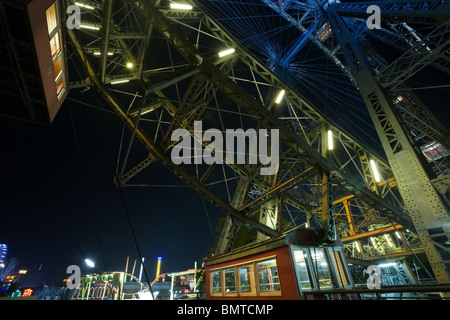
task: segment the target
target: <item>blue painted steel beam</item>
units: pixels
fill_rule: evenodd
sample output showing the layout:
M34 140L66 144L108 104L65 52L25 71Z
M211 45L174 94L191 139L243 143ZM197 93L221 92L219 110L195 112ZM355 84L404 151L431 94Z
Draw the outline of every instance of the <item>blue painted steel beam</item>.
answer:
M315 30L316 30L316 26L318 25L318 21L322 21L322 19L318 18L318 19L314 21L308 29L306 33L303 34L299 37L294 45L286 55L286 56L281 59L281 65L283 66L287 66L288 64L297 53L302 49L304 45L309 39L312 35Z
M381 10L381 19L385 22L404 22L411 23L432 24L434 25L443 23L450 15L450 1L434 0L430 0L426 1L422 0L394 1L390 0L386 0L382 1L355 2L347 3L338 3L330 5L336 13L341 16L366 18L370 15L366 12L369 5L377 5Z

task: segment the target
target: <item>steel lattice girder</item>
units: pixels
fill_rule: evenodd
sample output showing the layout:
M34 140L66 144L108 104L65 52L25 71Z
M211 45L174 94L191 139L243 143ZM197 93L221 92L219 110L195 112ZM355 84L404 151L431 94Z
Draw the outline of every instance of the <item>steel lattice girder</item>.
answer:
M450 232L450 219L446 208L440 196L434 188L408 138L394 112L392 103L383 89L376 80L360 49L354 41L342 19L336 11L330 8L327 12L329 19L341 45L345 50L347 60L352 69L353 74L370 113L396 178L401 193L419 235L436 277L439 282L448 282L449 276L446 271L445 264L434 245L431 231L444 228L442 232L448 236Z
M352 30L355 34L363 33L357 38L371 62L376 65L377 78L389 79L381 83L391 95L400 114L404 115L403 120L410 129L427 135L431 141L437 141L449 149L450 145L450 133L428 110L404 83L408 78L421 69L430 64L441 70L447 71L448 57L448 40L443 36L448 28L448 21L439 25L426 39L433 39L432 51L427 45L428 41L424 38L419 40L416 33L411 34L411 28L404 22L400 23L400 31L393 22L388 24L395 29L395 33L383 28L370 30L365 27L366 21L362 18L367 18L368 13L364 12L369 4L365 3L349 3L353 13L358 12L357 18L352 18L356 29ZM347 76L351 81L355 82L348 65L336 57L337 53L343 54L339 43L335 40L327 45L318 39L321 29L317 29L315 33L311 33L307 26L302 25L303 17L289 15L289 4L285 2L281 5L270 0L260 0L273 9L303 33L309 35L310 40L318 46ZM370 34L380 40L394 45L405 52L401 58L396 60L390 65L378 54L377 54L364 37ZM390 73L393 68L398 69L395 74ZM399 97L403 97L403 102L396 101ZM421 55L414 54L420 48ZM317 14L322 14L322 10L317 9ZM411 10L411 16L417 13ZM406 28L406 34L401 32ZM388 80L395 77L395 81ZM390 84L395 84L396 89ZM443 12L449 11L444 8ZM297 10L294 15L298 15Z
M388 87L392 89L404 82L406 78L417 72L448 51L450 47L450 40L448 37L450 26L450 17L449 19L431 32L424 40L425 43L419 43L412 47L400 57L393 62L393 63L377 74L377 79L383 87Z
M365 185L356 179L346 179L347 175L342 175L341 171L315 151L304 141L292 134L281 122L274 118L272 114L266 112L262 112L263 108L257 104L244 92L211 62L205 61L201 54L197 54L195 49L184 38L183 34L170 24L164 16L159 16L158 25L165 24L162 29L176 47L184 53L192 63L193 67L198 67L200 60L202 64L202 70L208 72L211 80L224 88L223 84L226 84L225 89L229 95L237 97L244 99L244 104L250 113L268 120L275 126L283 126L285 140L297 151L311 158L310 162L333 172L337 172L345 187L352 192L354 191L369 203L376 204L382 209L388 207L393 209L395 213L399 213L404 219L404 224L408 225L408 218L401 211L384 201L379 197L366 189ZM273 232L259 225L253 219L246 219L244 215L226 203L222 201L198 180L192 177L188 177L187 173L170 163L170 159L163 157L163 150L151 143L144 131L137 126L135 116L131 117L104 86L97 84L100 91L114 107L132 130L136 129L136 137L151 149L152 159L164 160L170 169L191 185L226 212L237 219L243 219L245 224L256 225L266 234L273 235ZM281 82L276 75L255 60L240 47L239 50L245 54L242 59L258 73L269 79L271 83L279 85ZM298 95L292 91L287 98L295 102L298 107L306 111L316 122L327 122L326 118L321 115L316 109ZM342 130L336 129L339 135L347 138L349 144L354 148L364 148ZM138 167L144 167L151 161L149 157ZM212 20L205 16L205 21L213 26ZM230 36L224 36L227 41L234 41ZM224 32L216 25L216 31ZM92 71L91 77L96 74Z
M221 198L201 183L194 177L186 171L180 166L174 164L169 156L165 155L163 150L153 142L153 141L137 124L136 120L128 115L125 109L121 104L109 91L101 82L98 78L94 69L86 57L81 45L72 30L68 30L70 38L82 60L85 61L87 71L89 72L89 76L92 83L103 97L118 114L136 135L143 145L147 147L153 161L156 160L160 161L176 175L204 196L210 201L228 214L234 217L243 224L256 229L262 233L271 236L278 236L279 233L258 222L253 219L249 218L228 204ZM114 178L117 180L118 176Z
M197 66L201 63L203 69L211 78L211 80L219 84L222 91L237 102L242 104L242 106L250 114L259 117L268 121L271 126L279 129L281 138L288 143L295 149L299 149L307 154L310 162L318 165L324 170L335 174L334 178L342 185L378 209L382 210L387 208L390 212L395 213L396 218L400 219L404 225L408 225L410 221L408 216L393 206L382 199L353 178L345 174L338 168L319 154L308 144L304 140L297 136L290 130L271 113L260 105L230 79L214 66L214 64L204 57L190 43L186 43L186 39L150 2L146 2L146 14L156 22L155 28L159 29L160 33L166 37L193 66ZM242 48L238 48L242 50L246 51Z

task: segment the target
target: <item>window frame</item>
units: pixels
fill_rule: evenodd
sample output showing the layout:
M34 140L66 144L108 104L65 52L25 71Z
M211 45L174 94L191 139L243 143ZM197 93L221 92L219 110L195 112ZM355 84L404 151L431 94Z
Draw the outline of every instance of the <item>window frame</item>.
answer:
M63 52L63 41L62 37L63 29L61 25L60 0L55 0L46 10L46 19L47 27L49 38L49 43L50 53L52 58L52 62L56 93L58 101L59 101L67 90L66 71L65 60ZM54 5L55 9L55 17L51 17L56 20L56 25L50 32L49 27L49 17L47 13ZM59 43L59 51L53 56L52 48L51 44L55 37L57 37L56 41ZM55 66L59 59L61 66L61 71L57 75L55 71ZM58 83L61 79L61 77L63 82L62 88L58 93Z
M219 270L213 270L215 271L211 271L210 276L210 294L213 295L217 295L221 294L223 286L222 285L222 272ZM214 273L218 273L219 277L219 292L214 292L214 288L218 288L216 287L214 287L213 275Z
M335 286L333 281L334 277L334 269L331 267L332 265L328 256L327 251L325 247L311 247L313 248L308 248L310 253L311 261L312 266L313 264L314 270L313 268L316 279L317 290L331 289ZM317 251L324 253L321 259L321 260L325 260L328 273L328 279L320 279L319 270L315 267L320 265L317 264L319 263L315 263L314 260L320 260L318 259L313 258L312 254L313 250L315 256ZM325 286L321 285L321 281L325 281L329 281L330 285Z
M342 248L330 247L328 251L330 257L330 261L332 261L332 266L335 276L338 288L353 288L353 282L348 265L344 262L346 262L345 256ZM347 284L343 283L341 275L345 277ZM339 258L338 264L336 260L335 256L336 254Z
M255 272L258 276L258 287L257 287L260 296L276 296L280 295L281 291L281 287L278 268L276 258L273 258L269 259L257 262L255 264L256 269ZM268 272L269 283L268 284L264 283L261 283L261 280L259 276L260 274L260 270L267 270ZM258 264L263 264L261 263L272 261L270 260L275 260L275 264L273 267L272 265L264 267L258 267ZM275 266L277 270L277 274L276 276L272 275L272 268ZM262 290L261 287L264 286L269 286L271 290ZM276 290L274 289L275 285L278 285L280 289ZM273 278L277 278L279 282L273 282Z
M273 296L282 296L282 287L280 281L276 255L272 255L257 259L229 265L210 269L210 286L209 291L211 297L228 297L232 296L237 297L244 297ZM277 274L278 282L279 290L273 291L260 291L260 282L258 274L257 264L275 259L275 266L277 269ZM229 270L234 268L236 292L226 292L225 283L225 270ZM249 291L241 291L240 275L239 270L247 267L248 272L249 286L252 289ZM220 292L213 292L213 274L219 271L221 282L221 288Z
M300 293L315 290L324 290L336 288L352 288L354 285L345 257L342 247L336 246L329 246L317 247L311 246L291 245L291 256L295 268L297 283L297 287ZM329 276L330 286L320 286L320 281L318 271L315 264L312 253L316 249L323 250L323 257L320 259L326 259ZM299 270L295 257L295 251L302 251L304 256L307 273L312 288L302 288L301 283L304 279L300 277ZM345 276L346 285L341 278L342 275ZM340 261L336 261L336 254ZM337 266L338 262L340 266ZM341 268L340 271L337 269Z
M254 265L253 263L247 263L245 264L236 266L238 271L237 275L238 275L239 278L238 283L238 295L241 296L256 296L257 294L257 285L255 276ZM242 292L241 275L240 270L242 270L243 269L247 269L248 285L245 286L249 288L249 290L243 291Z
M314 273L312 271L310 255L310 253L307 247L293 246L291 246L291 249L294 266L296 272L296 276L298 288L300 293L304 291L311 291L317 289L316 286L316 281ZM295 252L293 251L298 251L302 252L305 264L306 272L308 277L309 285L310 283L310 288L303 288L300 283L301 281L299 273L299 271L297 263L295 259Z
M238 282L236 278L236 268L234 267L227 267L229 268L222 269L223 277L223 292L225 296L233 296L237 295L238 291ZM232 273L233 274L234 286L234 291L227 291L228 287L227 286L227 273L230 274Z

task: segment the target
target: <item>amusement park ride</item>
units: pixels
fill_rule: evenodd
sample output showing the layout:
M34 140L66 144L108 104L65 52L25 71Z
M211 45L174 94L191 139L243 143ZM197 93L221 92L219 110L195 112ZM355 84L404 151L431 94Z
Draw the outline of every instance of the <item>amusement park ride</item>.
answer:
M53 66L62 58L62 67L52 80L56 80L52 108L33 94L23 57L9 60L16 71L15 78L22 93L23 113L14 114L4 106L1 113L35 122L50 123L61 101L67 99L99 107L104 101L129 130L121 140L118 168L113 181L118 188L149 183L144 171L155 163L161 164L226 214L214 254L206 263L207 298L301 298L309 290L350 289L353 285L346 261L367 266L389 259L404 261L405 257L425 254L436 284L449 284L450 238L448 152L450 145L450 132L434 113L436 101L422 101L417 90L417 78L429 74L444 81L426 89L439 91L439 84L448 85L450 69L450 1L429 0L351 2L279 0L226 1L183 0L178 3L161 0L132 1L120 0L89 1L53 0L46 7L54 3L58 23L49 33ZM275 175L260 175L261 164L227 162L223 164L175 164L170 154L176 144L171 135L178 128L188 129L193 139L217 155L226 149L194 136L194 121L203 121L203 128L237 129L262 128L279 130L279 165ZM11 53L20 52L20 46L7 24L2 24L3 39ZM376 5L381 9L380 28L367 28L368 5ZM81 12L79 27L67 27L66 21L77 18L70 9L74 4ZM326 280L314 266L319 259L330 266ZM1 11L4 18L18 6L1 0ZM131 163L130 154L140 147L141 161ZM257 282L258 272L265 273L269 282ZM252 280L260 285L251 288Z

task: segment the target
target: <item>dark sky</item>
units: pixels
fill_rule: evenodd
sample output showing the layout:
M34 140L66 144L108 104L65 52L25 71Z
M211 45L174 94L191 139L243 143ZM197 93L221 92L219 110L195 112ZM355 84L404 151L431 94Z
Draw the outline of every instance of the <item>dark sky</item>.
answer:
M59 282L66 277L66 267L72 264L80 265L83 272L93 272L83 262L86 257L95 261L98 267L95 271L121 271L125 269L127 256L131 257L129 272L135 259L140 260L127 217L129 213L141 254L145 259L145 268L152 281L155 273L157 257L163 256L162 272L183 271L194 267L194 261L199 261L208 253L214 242L213 232L222 214L205 200L206 209L211 221L210 225L200 196L159 164L154 164L145 171L145 183L153 185L180 185L180 187L132 187L123 189L124 201L122 201L119 190L113 184L114 173L112 163L116 161L122 128L122 122L113 115L66 100L53 123L45 126L8 118L0 117L0 134L2 181L0 185L1 203L1 223L0 242L9 245L7 258L18 257L21 268L28 269L29 273L23 279L24 283L40 284L43 280L49 284ZM135 275L140 270L137 264Z

